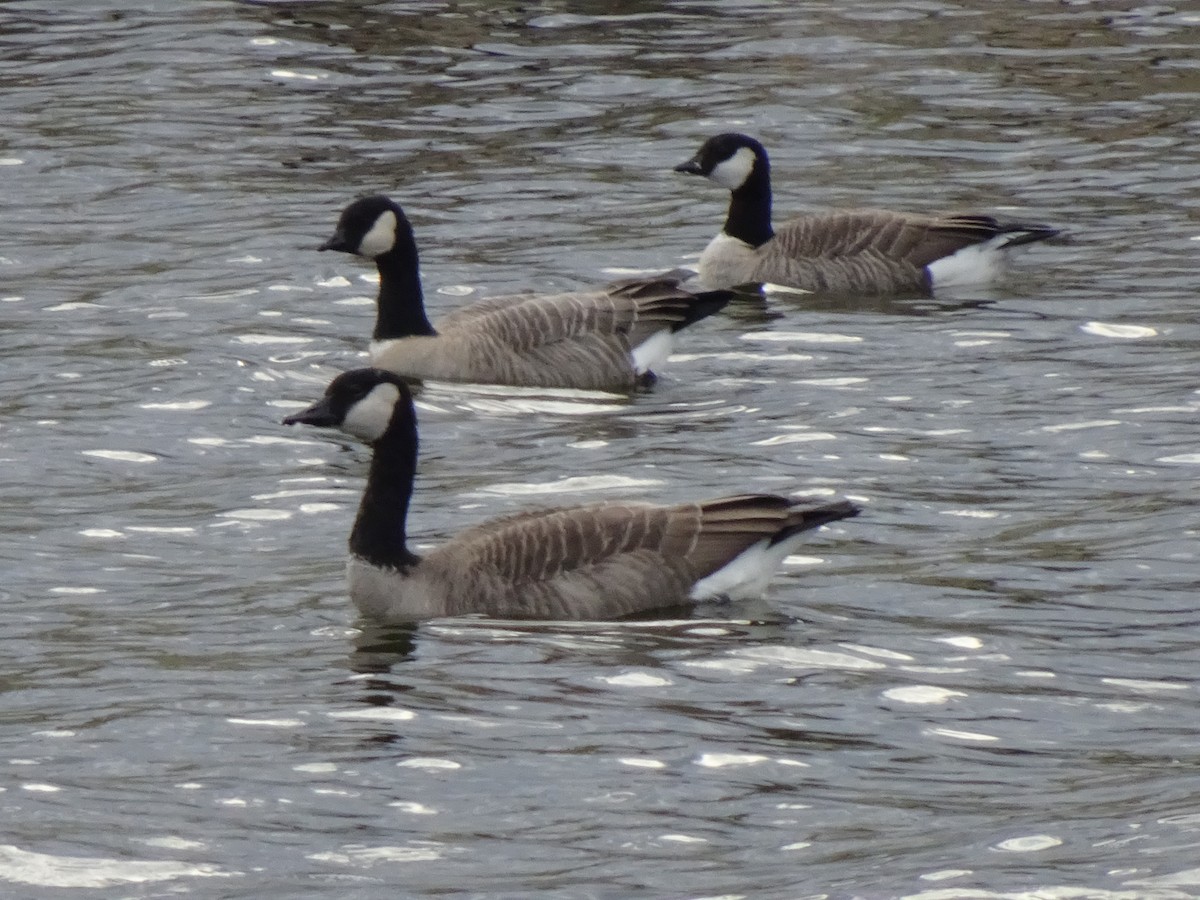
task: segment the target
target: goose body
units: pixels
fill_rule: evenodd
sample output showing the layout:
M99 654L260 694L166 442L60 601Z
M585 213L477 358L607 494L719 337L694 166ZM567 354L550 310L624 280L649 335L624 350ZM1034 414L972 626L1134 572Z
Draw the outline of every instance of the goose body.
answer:
M348 578L350 597L364 614L383 621L397 622L470 614L519 619L589 620L612 619L716 597L742 597L760 594L781 561L799 545L803 532L859 513L848 501L812 506L778 495L748 494L671 506L615 502L523 511L473 526L421 558L407 549L406 522L417 457L417 428L411 396L403 378L379 369L361 369L339 375L316 404L283 421L341 428L372 445L373 453L367 484L350 539Z
M411 226L399 204L379 195L356 200L343 211L333 236L322 247L374 259L380 276L376 319L370 349L371 365L414 379L556 388L575 388L625 392L654 381L654 369L670 355L676 332L722 308L732 295L722 290L694 294L681 289L682 278L671 275L618 282L599 290L545 295L528 294L491 298L456 311L431 324L425 313L416 245Z
M732 192L725 226L700 255L699 274L705 286L716 289L748 284L774 283L822 294L888 295L910 293L929 294L936 288L991 280L1002 270L1007 250L1055 236L1059 231L1044 225L1000 220L991 216L971 214L921 215L874 209L850 209L801 216L774 227L771 220L772 202L768 154L759 142L743 134L727 133L709 138L692 158L676 167L676 171L704 176Z

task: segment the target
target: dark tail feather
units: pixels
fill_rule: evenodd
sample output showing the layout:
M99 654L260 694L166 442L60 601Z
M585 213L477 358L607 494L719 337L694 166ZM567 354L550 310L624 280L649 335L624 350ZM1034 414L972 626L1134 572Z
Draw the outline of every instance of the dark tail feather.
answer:
M776 544L800 532L814 529L832 522L857 516L861 511L860 507L848 501L840 501L835 503L809 508L794 507L789 514L790 523L772 538L771 545Z
M1024 245L1050 239L1060 234L1062 230L1045 225L1025 223L1005 223L1001 228L1000 233L1009 235L1002 246L1008 248Z
M734 292L727 290L719 290L694 294L694 300L689 301L685 317L672 326L672 331L676 332L723 309L735 296Z

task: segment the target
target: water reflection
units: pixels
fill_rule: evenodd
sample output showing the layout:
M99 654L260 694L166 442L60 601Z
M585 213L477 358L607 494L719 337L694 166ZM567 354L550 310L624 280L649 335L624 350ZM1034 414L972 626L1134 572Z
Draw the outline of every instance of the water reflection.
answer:
M417 648L418 628L416 624L397 626L384 626L377 624L365 623L354 639L354 647L349 658L349 666L354 672L365 674L388 672L397 664L410 659Z

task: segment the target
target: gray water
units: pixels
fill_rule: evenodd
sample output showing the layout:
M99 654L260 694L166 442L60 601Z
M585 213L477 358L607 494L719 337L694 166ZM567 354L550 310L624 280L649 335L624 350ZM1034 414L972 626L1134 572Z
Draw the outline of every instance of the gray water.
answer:
M976 897L1200 897L1200 626L1197 539L1200 186L1200 15L1183 4L913 0L902 2L256 3L0 2L0 388L0 604L0 895L15 897ZM353 441L278 424L338 371L362 363L374 285L362 261L314 252L349 199L384 190L404 203L416 226L432 313L503 290L569 288L691 262L721 222L727 196L714 185L670 172L710 133L751 131L773 151L777 213L844 205L997 211L1066 228L1067 241L1029 248L1003 283L926 301L817 302L787 296L740 304L692 329L653 393L627 398L435 386L421 398L422 458L411 532L427 546L482 518L529 505L624 496L667 501L759 489L856 498L865 514L818 533L759 602L701 607L688 620L572 625L445 620L383 632L356 618L342 583L344 544L368 457Z

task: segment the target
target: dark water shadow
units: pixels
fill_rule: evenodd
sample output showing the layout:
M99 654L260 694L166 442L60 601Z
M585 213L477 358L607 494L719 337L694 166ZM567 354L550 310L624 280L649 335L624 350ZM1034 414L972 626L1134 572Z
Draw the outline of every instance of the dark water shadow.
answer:
M357 674L382 674L391 671L393 666L411 659L416 651L419 623L408 623L400 625L385 625L364 622L360 624L361 629L354 639L354 646L348 658L348 667Z

